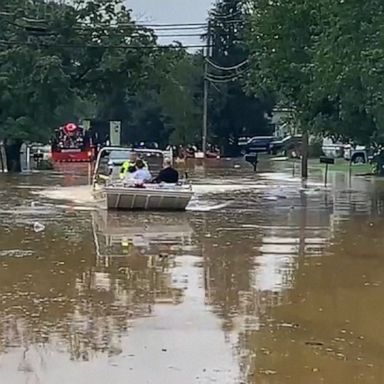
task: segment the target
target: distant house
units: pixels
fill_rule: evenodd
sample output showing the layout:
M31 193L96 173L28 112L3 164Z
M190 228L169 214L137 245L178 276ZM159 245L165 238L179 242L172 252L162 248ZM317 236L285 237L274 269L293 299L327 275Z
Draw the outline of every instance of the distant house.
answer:
M289 108L275 108L272 113L271 124L273 128L274 136L279 137L284 137L297 134L297 128L293 125L292 120L293 110Z

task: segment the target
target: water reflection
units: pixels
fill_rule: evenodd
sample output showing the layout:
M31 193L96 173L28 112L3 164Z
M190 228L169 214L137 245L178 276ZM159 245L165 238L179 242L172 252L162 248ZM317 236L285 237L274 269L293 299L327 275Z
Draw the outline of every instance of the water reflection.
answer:
M350 186L346 178L336 176L329 188L324 190L315 179L306 186L284 174L255 175L258 188L240 191L226 190L219 195L209 196L215 201L234 201L222 210L179 214L111 213L104 211L82 212L44 200L33 201L28 189L5 186L2 193L11 196L0 212L0 378L7 383L51 384L60 375L60 383L71 384L91 380L95 383L155 382L180 383L345 383L350 382L377 383L383 380L381 330L384 317L381 309L384 281L382 258L384 222L382 216L384 201L381 187L363 179L354 179ZM32 224L37 220L46 226L45 232L35 233ZM219 171L229 178L232 171L224 168Z
M142 213L138 214L111 213L104 210L92 212L93 231L98 258L112 256L116 257L125 255L131 251L137 250L145 252L147 256L151 253L159 254L162 250L174 252L192 244L192 239L193 231L184 215L177 214L154 214L146 215Z

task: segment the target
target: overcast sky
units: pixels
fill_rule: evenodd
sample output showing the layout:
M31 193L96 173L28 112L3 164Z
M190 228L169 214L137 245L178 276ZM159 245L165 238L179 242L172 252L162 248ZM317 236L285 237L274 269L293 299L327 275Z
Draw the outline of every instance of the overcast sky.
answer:
M208 11L214 1L215 0L126 0L128 7L132 9L135 18L142 23L170 23L174 24L179 23L202 23L206 21ZM178 37L177 39L186 45L193 44L200 44L199 38L193 37ZM165 38L160 41L165 43L174 40L173 38ZM179 33L188 33L199 32L201 31L179 31ZM164 34L176 33L173 31L160 33Z

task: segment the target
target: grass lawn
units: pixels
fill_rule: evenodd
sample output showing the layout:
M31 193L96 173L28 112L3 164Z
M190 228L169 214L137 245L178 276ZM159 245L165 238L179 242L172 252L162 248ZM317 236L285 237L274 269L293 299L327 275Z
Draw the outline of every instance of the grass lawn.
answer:
M340 172L349 172L350 164L349 162L343 159L336 159L334 165L329 165L329 171ZM361 174L368 174L372 173L372 164L352 164L351 166L352 170L352 174L356 175ZM320 159L309 159L309 171L321 171L325 168L325 164L320 164ZM296 165L300 164L300 160L295 160Z

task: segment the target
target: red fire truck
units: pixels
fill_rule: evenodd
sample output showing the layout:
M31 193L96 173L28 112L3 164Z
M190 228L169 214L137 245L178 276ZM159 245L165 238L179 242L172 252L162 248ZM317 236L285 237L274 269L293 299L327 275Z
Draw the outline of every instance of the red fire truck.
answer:
M95 156L95 147L92 141L91 135L82 127L73 123L68 123L56 130L52 145L52 159L56 162L90 162L94 160Z

